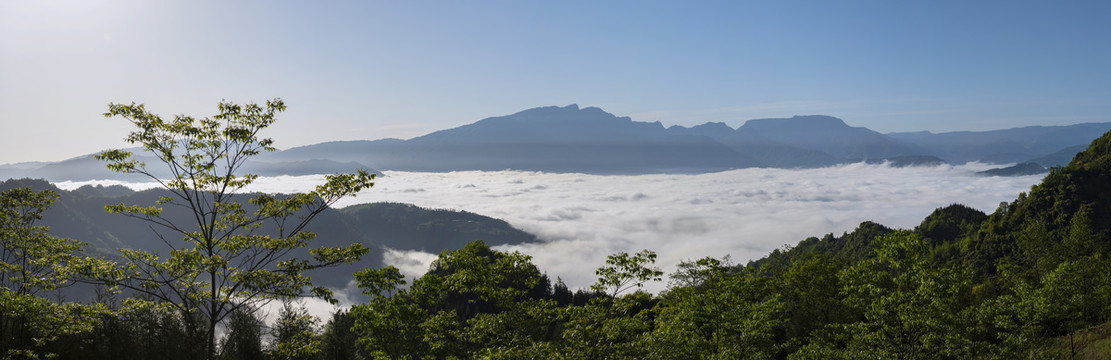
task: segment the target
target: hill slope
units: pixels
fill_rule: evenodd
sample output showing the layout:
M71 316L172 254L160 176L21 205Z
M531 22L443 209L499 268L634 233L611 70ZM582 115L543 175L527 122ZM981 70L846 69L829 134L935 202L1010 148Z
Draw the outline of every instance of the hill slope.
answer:
M979 281L990 283L997 280L998 268L1005 264L1018 264L1031 271L1048 271L1061 262L1092 255L1111 256L1111 186L1111 131L1093 141L1066 166L1052 169L1042 182L1012 202L1003 204L990 215L958 204L937 209L914 230L930 241L935 263L951 265L960 264L972 270ZM802 241L788 251L775 251L767 257L749 262L756 267L776 266L808 258L816 254L833 254L854 263L869 257L874 238L891 230L866 221L858 229L838 237L831 234L821 238L812 238Z
M329 286L344 287L356 269L382 266L381 258L385 249L426 251L434 253L457 248L469 242L481 239L490 245L513 244L536 241L535 236L514 228L504 221L472 213L443 210L425 209L411 205L391 203L376 203L359 205L341 209L329 209L319 215L307 230L318 233L318 246L345 246L357 240L374 250L358 264L328 269L320 275ZM151 205L165 192L157 189L137 192L121 186L85 186L73 191L62 190L43 180L20 179L0 182L0 191L20 187L29 187L37 191L50 190L60 195L59 200L45 214L40 224L51 227L51 234L89 242L88 253L113 256L118 248L142 249L156 252L165 250L165 245L159 240L146 223L120 215L107 213L104 209L104 205L124 203L144 206ZM187 216L170 207L164 211L179 223L188 224ZM249 194L240 195L245 199Z

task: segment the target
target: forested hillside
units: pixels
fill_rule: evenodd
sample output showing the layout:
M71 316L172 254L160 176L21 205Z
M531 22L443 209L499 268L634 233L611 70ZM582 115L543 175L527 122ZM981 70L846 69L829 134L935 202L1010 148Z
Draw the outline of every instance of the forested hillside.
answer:
M408 204L390 203L373 203L323 211L307 229L317 233L321 244L331 246L360 242L376 250L356 264L334 268L318 270L316 277L329 286L341 288L352 280L351 273L361 268L382 266L381 255L384 249L425 251L435 253L445 250L459 248L472 241L482 239L492 245L517 244L536 241L535 236L514 228L502 220L467 212L423 208ZM165 252L165 245L147 225L135 219L119 216L105 211L105 205L124 203L135 204L152 203L169 192L156 189L137 192L122 186L83 186L72 191L62 190L43 180L15 179L0 182L0 191L19 188L28 188L38 191L49 191L59 196L54 205L45 211L40 224L50 228L53 235L65 238L79 239L89 244L84 252L101 256L114 256L117 249L123 248ZM166 212L177 221L183 221L187 214L170 209ZM243 199L258 195L246 193L238 196Z

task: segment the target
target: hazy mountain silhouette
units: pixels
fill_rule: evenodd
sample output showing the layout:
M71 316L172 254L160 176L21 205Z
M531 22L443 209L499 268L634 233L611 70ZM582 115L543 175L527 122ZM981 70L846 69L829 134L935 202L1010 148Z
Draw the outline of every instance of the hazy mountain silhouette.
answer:
M1032 162L1047 168L1065 163L1095 137L1111 129L1111 123L1090 123L1067 126L1037 126L993 131L932 133L927 131L883 134L866 128L850 126L839 118L822 115L795 116L790 118L749 120L735 130L721 121L691 127L677 126L665 127L659 122L640 122L610 114L598 108L570 105L533 108L505 116L486 118L473 123L406 140L396 139L327 142L258 155L244 170L264 176L348 172L369 166L379 169L410 171L517 170L606 174L699 173L751 167L812 168L853 162L888 163L898 166L927 166L945 163L960 164L972 161L1002 164ZM40 164L30 163L0 166L0 176L44 178L52 181L101 179L146 180L108 172L104 165L87 156L56 163Z
M883 158L906 155L930 155L916 152L907 146L895 142L883 134L861 127L850 127L842 120L834 117L819 115L797 116L785 119L763 119L749 120L737 129L737 133L749 133L757 135L771 142L803 149L822 152L835 158L846 159L858 158L863 159Z
M112 180L135 182L146 182L151 180L146 175L117 173L108 169L105 162L94 159L92 154L53 163L45 163L38 167L11 174L7 178L42 178L53 182L64 181ZM350 173L358 169L364 169L372 173L379 173L378 171L359 163L317 159L305 159L307 160L270 162L249 160L242 167L242 171L262 176L299 175ZM152 174L161 178L168 178L172 176L157 158L136 153L134 159L147 163Z
M1077 145L1075 146L1071 146L1050 154L1029 160L1027 162L1035 163L1047 168L1051 168L1057 166L1062 166L1066 165L1080 152L1085 150L1088 147L1084 145Z
M659 123L636 122L627 117L618 117L593 107L579 108L576 104L563 107L544 107L527 110L506 116L487 118L471 124L440 131L405 141L395 140L336 142L293 148L270 156L290 160L331 154L325 158L368 163L383 169L417 171L491 170L515 169L560 172L613 173L623 174L667 172L704 172L763 165L757 161L737 152L712 138L702 135L669 131Z
M1026 162L1024 163L1020 163L1012 166L992 169L978 172L976 173L983 176L1015 176L1034 175L1046 173L1050 170L1045 167L1034 162Z
M997 163L1009 163L1022 162L1041 157L1072 147L1076 149L1065 161L1052 164L1039 164L1044 166L1063 165L1074 155L1085 148L1089 142L1111 129L1111 123L1085 123L1067 126L1034 126L1001 130L974 132L967 131L938 133L923 132L886 134L891 138L902 143L917 146L952 163L963 163L973 161Z
M471 124L435 132L409 140L389 139L373 141L332 142L296 148L270 155L285 160L319 158L366 163L383 169L417 171L490 170L514 169L560 172L615 173L705 172L748 167L811 168L852 162L889 163L896 166L923 166L974 161L996 163L1037 162L1030 160L1056 152L1080 151L1086 143L1111 127L1111 123L1025 128L980 132L931 133L927 132L883 134L866 128L849 126L842 119L821 115L795 116L790 118L749 120L736 130L719 121L691 127L673 126L665 128L659 123L638 122L626 117L619 117L597 108L570 105L563 107L540 107L505 116L484 119Z

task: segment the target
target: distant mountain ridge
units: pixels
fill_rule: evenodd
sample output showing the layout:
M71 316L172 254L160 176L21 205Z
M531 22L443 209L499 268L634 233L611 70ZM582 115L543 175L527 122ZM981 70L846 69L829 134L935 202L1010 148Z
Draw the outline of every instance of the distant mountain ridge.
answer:
M498 170L506 169L613 174L677 172L699 173L749 167L810 168L853 162L885 162L914 166L976 161L992 163L1034 162L1047 168L1064 164L1090 141L1111 128L1111 123L1095 123L1066 126L1043 126L981 132L933 133L928 132L883 134L863 127L853 127L836 117L821 115L794 116L790 118L749 120L736 129L718 121L690 127L678 126L665 127L659 122L640 122L608 113L596 107L581 108L573 104L562 107L539 107L504 116L487 118L467 125L438 131L408 140L393 139L370 141L333 142L294 148L265 156L286 160L321 158L370 164L382 169L413 171Z
M339 288L345 287L355 269L382 267L385 249L438 253L445 250L462 248L467 243L480 239L491 245L531 243L538 241L535 236L515 228L502 220L463 211L428 209L409 204L391 203L370 203L335 209L328 209L321 213L307 229L319 235L316 244L322 246L344 246L354 242L360 242L374 250L357 264L323 270L315 275L328 285ZM36 191L49 190L59 195L59 199L45 214L39 225L49 226L53 235L82 240L89 244L85 251L91 254L114 256L119 248L141 249L156 252L167 251L146 223L105 211L105 205L122 203L150 205L169 192L162 189L135 191L123 186L94 186L86 185L71 191L62 190L43 180L15 179L0 182L0 191L26 187ZM190 216L171 206L165 206L165 214L186 224ZM268 228L262 228L258 231L265 233Z
M574 105L538 107L503 116L492 117L407 140L391 139L327 142L257 155L258 162L246 170L266 176L345 172L360 168L409 171L515 170L604 174L701 173L753 167L788 168L812 168L855 162L878 163L888 161L896 165L919 166L947 163L960 164L974 161L1003 164L1032 163L1048 168L1065 164L1089 142L1111 128L1111 123L1089 123L1065 126L1038 126L989 131L933 133L929 132L881 133L862 127L852 127L840 118L823 115L809 115L786 118L749 120L736 129L719 122L690 127L678 126L665 127L659 122L639 122L594 108ZM57 163L37 164L28 163L0 166L0 178L24 176L54 180L126 179L83 157Z
M108 169L105 162L96 160L90 154L53 163L26 163L7 165L0 165L0 180L7 179L24 178L45 179L53 182L66 181L115 180L141 182L151 181L147 176L136 174L123 174L114 172ZM358 169L363 169L375 174L382 175L379 171L356 162L343 162L321 159L307 159L292 161L246 161L242 170L248 173L264 176L331 174L352 172ZM137 153L135 159L151 164L150 169L154 175L166 178L171 177L167 169L163 168L156 158Z
M1067 126L1033 126L1000 130L976 132L963 131L933 134L929 132L899 133L886 134L892 139L928 150L950 162L961 163L972 161L999 163L1033 162L1046 167L1066 165L1077 152L1084 150L1089 142L1111 129L1111 123L1084 123ZM1048 156L1067 148L1071 155L1049 161L1037 158Z

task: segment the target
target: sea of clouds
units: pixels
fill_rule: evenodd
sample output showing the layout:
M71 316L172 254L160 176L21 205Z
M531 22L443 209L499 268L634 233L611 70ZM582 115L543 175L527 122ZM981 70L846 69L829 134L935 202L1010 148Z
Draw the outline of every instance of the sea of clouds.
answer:
M530 255L535 263L553 279L562 278L571 289L587 287L596 280L594 272L610 254L651 249L659 255L657 265L669 273L680 261L730 255L734 262L742 264L809 237L849 232L864 220L899 228L912 228L936 208L958 203L991 213L1001 202L1010 201L1040 181L1042 176L1002 177L980 177L974 173L994 166L975 163L957 166L895 168L883 165L856 164L818 169L745 169L697 175L652 175L618 176L511 171L474 171L435 173L386 171L373 188L339 202L338 207L362 203L387 201L409 203L424 207L464 210L505 220L516 227L537 235L542 242L498 248ZM322 182L324 176L264 177L247 190L267 192L307 191ZM395 265L411 276L422 275L436 255L412 251L390 251L382 255L386 263ZM155 183L126 183L98 181L56 183L62 189L72 189L87 184L119 184L138 189L154 187ZM666 281L646 286L649 291L662 290Z

